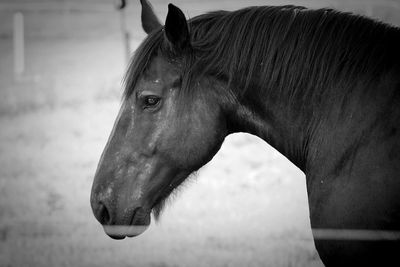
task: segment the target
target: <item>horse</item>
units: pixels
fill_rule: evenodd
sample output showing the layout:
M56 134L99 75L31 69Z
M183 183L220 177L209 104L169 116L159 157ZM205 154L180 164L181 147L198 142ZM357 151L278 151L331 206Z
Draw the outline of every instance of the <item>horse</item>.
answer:
M169 195L191 174L210 161L220 148L226 136L239 132L253 134L265 140L305 173L310 217L315 246L322 261L327 266L399 266L400 238L400 28L365 17L329 9L309 9L294 5L249 7L235 11L216 11L197 16L187 20L183 12L173 4L169 4L165 24L161 24L148 1L142 0L141 22L147 36L136 51L126 73L123 100L111 134L98 164L91 193L91 206L95 216L110 237L117 239L139 235L149 226L152 214L157 221Z

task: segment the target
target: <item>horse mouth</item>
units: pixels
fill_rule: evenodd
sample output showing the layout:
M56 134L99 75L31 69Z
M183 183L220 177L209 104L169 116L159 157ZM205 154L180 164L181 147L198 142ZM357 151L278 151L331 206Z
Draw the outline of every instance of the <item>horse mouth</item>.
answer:
M103 225L103 229L108 236L114 239L120 240L126 237L134 237L139 235L146 231L150 224L151 220L150 213L141 207L140 207L135 209L131 217L130 221L126 222L122 224L117 224Z
M117 240L121 240L125 238L126 237L134 237L139 235L146 231L149 226L150 225L103 225L104 230L107 235L112 238Z

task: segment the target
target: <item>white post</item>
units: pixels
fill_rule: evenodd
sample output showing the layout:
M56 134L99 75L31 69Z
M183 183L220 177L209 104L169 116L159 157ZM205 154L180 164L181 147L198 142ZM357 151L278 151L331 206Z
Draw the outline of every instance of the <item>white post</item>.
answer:
M16 12L18 13L15 13L13 18L13 22L14 30L13 28L14 54L14 75L16 79L20 78L24 72L25 67L24 52L24 25L23 16L21 12Z

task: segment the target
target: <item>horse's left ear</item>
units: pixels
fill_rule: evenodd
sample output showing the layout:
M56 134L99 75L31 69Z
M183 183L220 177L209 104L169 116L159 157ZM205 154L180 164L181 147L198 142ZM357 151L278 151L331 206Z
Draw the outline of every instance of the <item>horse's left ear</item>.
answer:
M172 4L168 4L168 12L165 24L165 34L167 39L174 49L179 50L183 50L184 48L189 46L190 40L189 31L187 21L183 12L177 7Z
M142 26L145 32L148 34L153 31L159 28L162 26L154 12L152 7L149 1L145 0L140 0L141 6L142 4L141 18Z

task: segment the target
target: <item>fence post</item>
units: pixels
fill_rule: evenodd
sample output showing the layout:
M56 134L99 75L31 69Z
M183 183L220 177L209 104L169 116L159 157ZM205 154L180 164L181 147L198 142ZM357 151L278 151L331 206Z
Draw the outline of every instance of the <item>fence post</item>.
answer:
M120 15L120 25L122 36L124 46L125 54L125 59L127 65L129 62L131 49L130 48L130 35L128 30L127 29L126 23L125 8L127 4L126 0L118 0L118 5L117 3L116 7L119 11Z
M16 12L15 14L14 12L13 23L13 36L14 58L14 76L16 80L20 79L24 73L25 67L24 43L24 21L23 14L20 12Z

